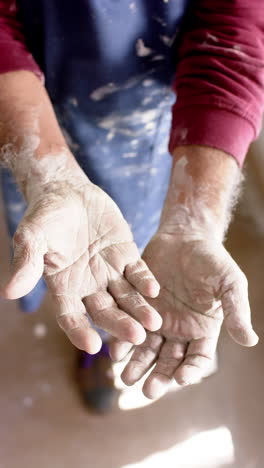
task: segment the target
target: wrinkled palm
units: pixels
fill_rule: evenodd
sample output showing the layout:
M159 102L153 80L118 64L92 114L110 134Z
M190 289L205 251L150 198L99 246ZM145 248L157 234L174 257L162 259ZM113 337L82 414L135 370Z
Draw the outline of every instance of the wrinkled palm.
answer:
M45 186L39 197L29 204L27 211L14 237L14 260L11 276L1 293L6 297L13 299L24 295L31 291L43 273L56 305L57 320L74 345L91 353L97 352L101 345L101 338L91 326L87 316L86 310L97 327L101 328L118 338L136 344L144 342L146 334L144 329L155 330L161 326L161 318L143 296L154 297L160 292L158 284L144 262L140 258L129 227L115 203L100 189L90 183L78 185L74 185L68 182L57 182Z
M145 342L136 348L129 362L123 372L122 377L126 384L131 385L144 376L147 371L155 364L155 366L145 382L143 390L146 396L150 398L157 398L163 394L174 378L181 385L194 383L202 377L214 356L221 327L224 317L227 330L234 340L242 345L249 346L256 344L258 339L251 325L247 288L247 281L244 275L220 242L205 240L192 240L180 235L157 234L150 242L145 250L143 257L160 284L161 289L158 297L148 301L161 314L163 321L161 329L157 332L148 332ZM130 344L115 342L112 346L111 352L114 359L121 359L129 349Z

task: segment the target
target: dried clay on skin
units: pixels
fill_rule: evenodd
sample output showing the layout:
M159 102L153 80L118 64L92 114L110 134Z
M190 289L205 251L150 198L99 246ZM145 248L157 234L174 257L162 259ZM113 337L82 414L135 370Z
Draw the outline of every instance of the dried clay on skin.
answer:
M175 226L178 232L182 232L188 237L188 232L192 232L192 238L199 238L205 235L221 242L224 236L231 219L232 213L240 192L242 176L238 167L236 173L234 180L229 185L229 181L224 185L220 195L223 206L226 206L226 216L223 224L215 215L210 207L210 201L213 195L212 188L208 183L201 184L198 189L194 187L192 175L188 171L188 158L184 155L176 162L171 180L170 191L168 195L168 200L173 198L174 203L165 204L161 219L160 230L166 229L172 232Z

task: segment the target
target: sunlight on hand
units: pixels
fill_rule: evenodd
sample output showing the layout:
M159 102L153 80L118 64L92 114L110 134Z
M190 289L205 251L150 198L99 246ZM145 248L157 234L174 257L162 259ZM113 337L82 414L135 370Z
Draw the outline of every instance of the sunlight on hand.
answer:
M128 362L130 354L127 358L121 362L115 363L113 367L115 379L115 386L122 391L121 392L119 399L118 405L121 410L132 410L138 408L144 407L155 403L155 400L151 400L145 397L142 391L143 384L147 377L151 373L152 367L149 371L142 379L132 386L126 386L121 379L120 376L125 365ZM207 372L204 377L207 377L217 372L218 366L217 353L209 368ZM184 388L180 386L174 382L169 386L168 392L180 391Z

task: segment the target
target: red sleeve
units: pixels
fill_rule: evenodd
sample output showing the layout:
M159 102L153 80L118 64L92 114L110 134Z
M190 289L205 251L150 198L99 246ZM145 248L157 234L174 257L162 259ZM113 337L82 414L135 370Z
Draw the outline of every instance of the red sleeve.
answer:
M170 142L170 152L178 145L191 144L205 145L220 149L233 156L242 166L249 144L259 135L264 104L264 0L192 0L184 25L178 51L178 64L174 86L177 94L177 99L173 109L173 118Z
M17 2L13 0L0 0L0 73L18 70L26 70L34 72L39 78L43 80L43 75L26 46L21 24L17 18Z

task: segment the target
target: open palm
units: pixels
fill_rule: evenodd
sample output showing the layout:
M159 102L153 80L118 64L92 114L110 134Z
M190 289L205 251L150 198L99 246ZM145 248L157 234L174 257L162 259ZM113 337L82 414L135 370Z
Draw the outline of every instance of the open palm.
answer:
M135 344L142 343L146 335L144 329L155 330L161 326L161 320L158 314L146 301L142 296L155 297L159 291L158 284L144 262L140 258L129 227L115 203L102 190L90 183L87 178L88 183L73 184L69 182L58 182L46 185L38 198L30 203L23 219L14 237L14 261L11 275L6 285L2 290L2 295L11 299L19 298L31 291L43 273L56 305L58 323L64 330L74 345L91 353L97 352L101 345L100 337L92 327L87 317L87 311L95 324L119 339L128 341Z
M144 253L143 257L162 287L158 297L149 301L162 316L163 322L161 329L157 332L148 332L146 341L136 348L122 375L125 384L131 385L144 376L147 371L155 364L154 368L146 380L143 389L144 393L150 398L157 398L163 394L174 378L181 385L193 383L203 376L209 363L213 359L221 327L224 317L227 330L234 340L242 345L249 346L256 344L257 337L251 326L246 278L234 261L220 242L200 239L196 240L179 235L157 234L149 243ZM114 343L112 347L112 354L114 358L120 358L125 344Z

